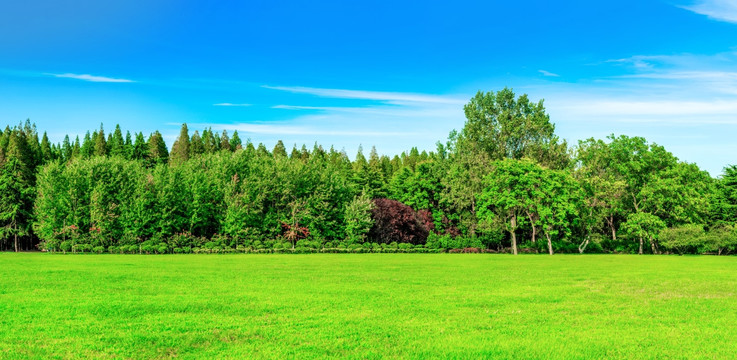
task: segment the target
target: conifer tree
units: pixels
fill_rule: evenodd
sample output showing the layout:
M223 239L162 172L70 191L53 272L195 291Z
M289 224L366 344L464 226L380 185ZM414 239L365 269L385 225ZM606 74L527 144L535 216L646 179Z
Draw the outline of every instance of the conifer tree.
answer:
M87 158L91 157L94 151L94 145L89 131L87 131L82 142L80 149L80 154L83 158Z
M227 130L223 130L222 135L220 138L220 150L234 151L233 150L235 149L232 149L230 144L230 140L227 133Z
M40 164L44 164L52 160L53 160L53 154L49 140L46 132L44 132L42 138L42 140L40 145L41 155L41 159Z
M148 159L149 155L149 148L147 143L142 132L136 133L136 138L133 146L131 155L131 159L136 160L144 160Z
M126 157L125 150L125 141L122 134L119 124L117 124L115 129L113 133L109 136L110 140L108 143L110 149L109 154L112 156L117 156L125 158Z
M232 151L234 151L242 149L242 142L238 134L238 130L235 130L231 139L230 140L230 144Z
M172 146L172 150L170 156L172 164L180 164L185 162L189 159L190 151L190 140L188 132L187 124L185 122L181 128L179 136Z
M66 135L62 143L61 154L64 161L68 161L71 159L72 155L73 148L68 135Z
M94 144L94 156L107 156L107 145L102 124L101 124L99 132L96 133Z
M273 154L275 158L285 158L288 156L283 142L281 141L283 140L278 140L273 150Z
M190 158L203 154L205 151L204 144L203 146L203 141L198 131L194 131L196 132L192 135L190 142Z
M159 131L155 131L149 138L148 144L149 158L151 165L161 164L165 164L168 162L169 156L168 150L162 136Z

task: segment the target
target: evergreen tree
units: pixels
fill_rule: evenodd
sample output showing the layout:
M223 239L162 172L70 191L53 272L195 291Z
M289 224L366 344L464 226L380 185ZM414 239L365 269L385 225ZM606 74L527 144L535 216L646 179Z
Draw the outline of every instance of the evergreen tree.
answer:
M165 164L168 162L169 156L168 150L162 136L159 131L155 131L149 138L148 145L149 163L152 165L161 164Z
M285 158L288 156L283 142L281 141L283 140L278 140L273 150L273 154L275 158Z
M42 138L42 140L40 144L41 154L41 160L40 164L44 164L54 159L54 158L51 146L46 132L44 132Z
M80 149L80 155L84 158L88 158L92 156L94 151L94 144L92 141L92 139L89 131L87 131L82 142Z
M179 136L172 146L171 157L171 164L180 164L185 162L189 159L190 151L190 140L187 125L188 124L184 123L181 128Z
M149 151L149 146L144 137L143 132L136 133L136 138L132 148L131 157L132 160L148 160L150 152Z
M234 151L242 149L242 142L238 134L238 130L235 130L231 139L230 140L230 146L232 151Z
M194 131L196 132L192 135L190 142L190 158L193 158L204 153L205 151L203 141L198 131Z
M72 157L73 148L68 135L65 135L65 137L62 143L61 154L64 161L69 161Z
M125 138L124 140L121 129L119 123L115 128L113 134L111 134L109 144L110 150L109 154L112 156L118 156L124 158L126 158Z
M106 156L108 151L107 147L107 143L105 139L105 136L102 123L99 131L95 133L94 138L94 156Z
M229 136L228 138L227 130L223 130L222 135L220 139L220 150L224 150L231 151L235 150L231 147Z

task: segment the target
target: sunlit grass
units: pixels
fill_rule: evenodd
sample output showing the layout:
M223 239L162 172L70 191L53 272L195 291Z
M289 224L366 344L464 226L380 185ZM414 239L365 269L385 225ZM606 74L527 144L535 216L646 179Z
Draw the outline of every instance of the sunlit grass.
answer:
M737 352L737 257L628 256L620 255L577 256L573 255L538 256L426 254L282 255L65 255L4 253L0 255L0 358L20 359L77 358L236 358L451 358L584 359L623 358L733 358Z

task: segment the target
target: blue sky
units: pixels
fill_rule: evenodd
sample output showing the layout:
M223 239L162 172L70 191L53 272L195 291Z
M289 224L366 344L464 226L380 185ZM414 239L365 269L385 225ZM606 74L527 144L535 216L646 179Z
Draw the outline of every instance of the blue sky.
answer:
M0 123L13 125L29 118L54 141L104 125L108 131L118 122L125 130L150 132L160 129L170 146L184 121L193 129L238 130L242 137L271 147L281 138L288 146L318 143L346 150L352 157L360 143L367 150L374 144L380 153L392 155L416 146L430 151L453 130L464 126L462 106L478 91L499 90L506 86L544 102L559 135L571 142L590 137L602 138L611 133L642 137L664 146L682 160L696 163L717 177L725 165L737 163L737 0L631 1L405 1L350 2L346 1L253 1L226 3L183 1L26 1L5 2L0 7Z

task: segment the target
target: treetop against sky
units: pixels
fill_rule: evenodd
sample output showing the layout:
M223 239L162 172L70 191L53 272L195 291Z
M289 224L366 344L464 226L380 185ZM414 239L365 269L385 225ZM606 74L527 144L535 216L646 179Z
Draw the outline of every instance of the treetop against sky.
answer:
M415 146L429 150L452 129L464 125L463 105L479 90L498 90L508 86L534 100L542 98L560 137L572 143L590 137L603 138L610 133L642 136L667 148L684 161L695 162L716 177L737 151L737 71L737 4L727 0L454 2L339 2L250 1L240 4L193 1L71 1L33 0L6 4L0 12L0 122L13 125L28 118L49 132L50 141L60 142L66 133L81 135L103 122L111 129L116 123L148 133L160 130L168 145L173 143L183 122L194 128L238 130L242 137L271 146L280 138L288 145L318 142L354 154L359 144L376 145L379 153L396 154Z

